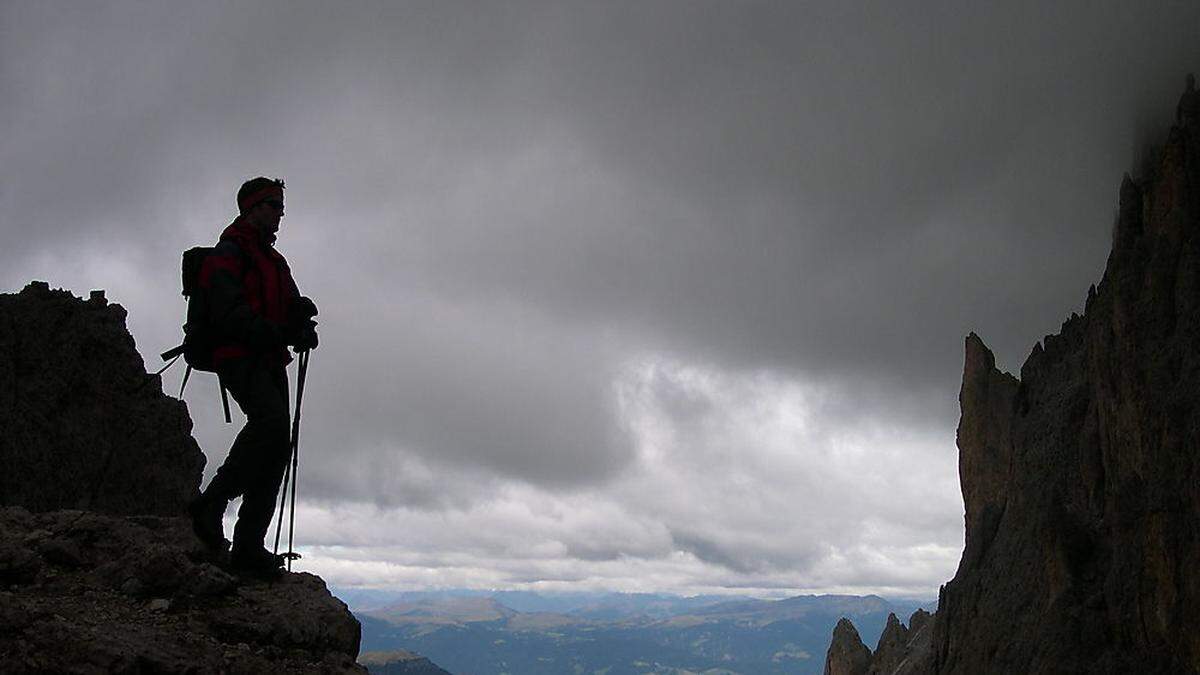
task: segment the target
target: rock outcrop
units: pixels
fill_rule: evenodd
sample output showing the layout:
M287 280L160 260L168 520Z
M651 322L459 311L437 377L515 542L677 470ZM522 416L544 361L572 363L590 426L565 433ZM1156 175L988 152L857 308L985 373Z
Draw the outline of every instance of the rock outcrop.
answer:
M863 643L857 630L849 619L841 618L833 630L833 638L827 654L824 675L865 675L869 669L871 657L871 652Z
M101 291L84 301L35 281L18 295L0 295L0 532L0 671L7 673L166 673L365 672L356 662L362 628L344 604L329 593L320 577L291 572L272 583L237 577L222 569L194 536L183 507L198 491L204 459L190 433L191 425L184 403L164 396L158 378L147 375L124 324L125 310L106 302Z
M920 669L927 667L922 659L929 653L929 636L931 632L931 614L919 608L910 618L908 627L904 626L893 613L888 616L887 622L874 653L864 645L856 629L849 619L842 618L835 628L830 648L827 654L825 671L826 675L888 675L926 672Z
M20 507L0 508L0 601L0 669L7 673L362 672L354 661L359 645L359 626L344 604L330 595L321 579L310 574L287 574L275 584L239 578L210 563L186 519L155 516L119 517L84 511L65 510L35 514Z
M958 438L961 478L966 512L966 548L954 579L942 589L933 638L933 669L940 673L1018 672L1167 673L1200 672L1200 577L1194 573L1200 561L1200 129L1194 121L1172 128L1153 175L1123 182L1112 250L1102 281L1088 292L1084 316L1072 316L1057 335L1047 336L1022 366L1020 381L996 370L991 352L976 335L967 337Z
M450 675L449 672L435 665L428 659L417 654L402 650L383 652L368 652L361 655L358 660L359 664L365 666L371 675Z
M163 395L158 378L148 375L125 324L126 310L105 300L103 291L94 291L86 302L63 290L51 290L46 282L32 282L18 294L0 294L0 467L0 506L23 506L34 512L67 508L126 515L175 515L197 494L205 459L191 434L192 423L184 402Z
M942 588L933 622L912 637L909 659L894 672L945 673L1200 673L1200 502L1200 119L1185 116L1173 127L1150 175L1123 180L1112 249L1102 281L1088 291L1084 315L1072 315L1059 332L1036 344L1017 378L996 369L993 355L977 335L967 336L958 435L960 476L966 511L966 545L955 577Z
M889 675L894 672L906 655L906 649L910 639L909 630L897 618L893 612L888 616L886 625L881 635L876 649L873 653L868 675Z

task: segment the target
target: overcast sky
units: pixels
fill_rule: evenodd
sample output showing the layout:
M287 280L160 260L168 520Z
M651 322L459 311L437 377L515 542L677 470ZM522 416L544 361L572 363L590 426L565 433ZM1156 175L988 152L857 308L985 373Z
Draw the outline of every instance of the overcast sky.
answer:
M759 593L848 592L932 597L958 564L963 534L954 437L964 335L978 331L1009 371L1081 304L1103 271L1120 181L1143 145L1166 131L1187 70L1200 70L1200 2L807 3L693 2L424 3L0 2L0 292L16 292L34 278L84 294L98 287L129 310L129 326L149 367L180 338L179 253L213 241L234 215L237 186L256 174L285 178L287 210L278 242L303 291L321 306L321 346L313 355L305 403L298 527L304 566L337 585ZM237 428L222 424L214 377L190 382L186 397L212 476ZM177 392L181 367L164 379L167 393Z

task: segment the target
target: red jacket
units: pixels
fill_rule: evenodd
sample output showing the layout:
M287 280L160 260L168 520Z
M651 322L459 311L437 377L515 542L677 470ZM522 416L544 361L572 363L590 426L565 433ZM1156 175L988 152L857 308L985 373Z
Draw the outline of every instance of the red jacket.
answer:
M289 320L288 311L300 295L284 256L272 247L263 243L259 233L240 216L221 234L219 243L201 266L199 284L208 299L210 320L219 337L213 355L213 363L217 366L231 358L260 355L284 365L292 360L284 341L284 332Z

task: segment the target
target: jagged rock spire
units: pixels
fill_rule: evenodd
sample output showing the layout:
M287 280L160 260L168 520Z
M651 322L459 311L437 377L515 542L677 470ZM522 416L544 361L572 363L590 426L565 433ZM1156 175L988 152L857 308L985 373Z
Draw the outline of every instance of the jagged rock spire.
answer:
M1200 390L1200 216L1200 125L1183 112L1147 176L1122 180L1112 249L1102 281L1087 292L1086 310L1035 346L1017 379L999 371L978 336L967 337L959 429L960 475L966 509L966 547L956 575L943 589L932 633L930 673L1016 672L1200 672L1200 588L1182 571L1200 567L1200 539L1194 536L1200 510ZM1190 88L1180 106L1195 95Z
M827 656L824 675L866 675L870 667L871 651L864 645L858 632L850 620L842 617L835 627L831 644Z

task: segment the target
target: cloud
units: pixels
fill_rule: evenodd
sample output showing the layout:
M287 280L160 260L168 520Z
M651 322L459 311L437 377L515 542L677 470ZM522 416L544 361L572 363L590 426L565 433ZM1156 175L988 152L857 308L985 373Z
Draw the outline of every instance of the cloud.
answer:
M232 217L236 185L259 173L286 178L288 207L280 242L304 291L321 305L322 346L314 356L302 438L304 508L352 533L367 518L355 544L331 544L321 559L348 577L438 583L800 588L935 587L962 535L952 444L963 335L974 329L1014 371L1035 341L1079 307L1103 268L1118 183L1145 139L1168 122L1184 73L1200 61L1194 37L1200 7L1182 2L1147 9L1118 3L880 6L839 3L508 3L501 5L162 4L118 3L78 6L12 3L0 6L0 261L0 286L14 291L35 277L82 292L99 287L130 310L129 325L148 360L180 339L179 253L213 238ZM186 394L211 474L237 429L221 424L211 379L200 378ZM428 538L411 561L378 526L381 517L399 532Z
M823 384L788 381L769 374L750 375L717 371L668 359L646 357L628 364L616 382L620 425L628 429L636 452L620 473L600 486L563 490L505 481L470 493L470 485L441 484L443 490L460 498L434 507L415 499L401 504L373 505L331 501L304 511L298 521L314 561L337 584L366 583L376 560L391 562L380 574L398 584L416 584L428 568L437 569L444 586L554 588L570 585L649 590L631 571L653 578L659 589L688 593L747 587L764 592L873 588L925 594L953 571L961 541L962 506L956 492L956 456L950 440L931 438L871 418L869 409L850 419L829 412L848 407L847 392ZM925 467L921 475L906 471L913 464ZM416 471L418 482L432 474Z

